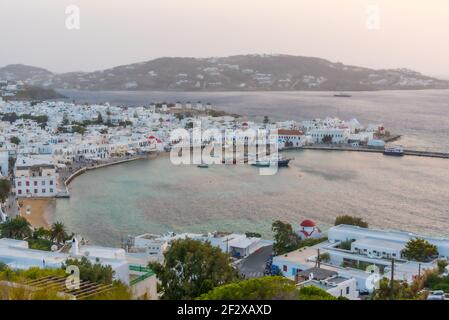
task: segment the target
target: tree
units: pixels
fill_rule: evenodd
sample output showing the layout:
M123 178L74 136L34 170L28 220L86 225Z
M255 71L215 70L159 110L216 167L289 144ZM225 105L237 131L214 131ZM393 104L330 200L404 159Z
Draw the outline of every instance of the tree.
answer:
M72 125L72 133L78 133L82 135L86 132L86 128L85 128L82 126L78 125L74 125L73 127Z
M332 136L330 135L324 135L322 139L322 143L327 144L332 144L333 140Z
M264 122L264 124L268 124L270 121L268 116L264 116L263 124Z
M5 202L9 195L11 189L11 185L8 179L0 179L0 203L1 203Z
M317 287L313 286L304 286L306 287L301 287L299 290L298 296L298 300L338 300L341 298L336 298L327 292ZM343 300L345 300L344 297Z
M288 252L292 251L296 249L299 241L298 237L293 230L291 224L285 223L279 220L273 222L272 226L272 230L274 234L274 240L273 251L275 255L281 255Z
M59 222L56 222L52 225L51 230L51 239L57 243L60 244L67 240L68 238L68 236L66 232L66 229L63 223Z
M402 251L402 255L409 260L412 260L420 262L427 262L439 254L436 246L421 238L416 238L408 241L406 245L404 250Z
M21 141L18 137L14 136L10 138L10 141L12 144L19 145Z
M193 299L201 295L210 291L215 287L233 282L239 278L237 271L230 264L231 261L229 255L224 253L218 248L212 246L211 244L189 239L183 240L176 240L172 242L170 247L164 254L164 265L156 262L152 262L148 265L156 274L160 282L160 286L162 290L162 299L174 300Z
M335 226L342 225L342 224L358 226L364 228L368 228L368 223L358 217L355 217L347 215L344 215L336 217L335 222Z
M103 122L102 114L99 112L97 112L97 116L96 123L98 124L102 124Z
M252 232L247 232L245 233L246 237L250 238L251 237L258 238L262 238L262 235L260 233Z
M22 240L28 237L32 237L32 231L30 223L24 218L20 216L17 217L2 224L0 227L2 237L17 239Z
M217 287L211 291L199 297L198 300L337 300L333 296L321 289L313 286L303 287L298 289L295 282L284 277L280 276L269 276L266 277L241 281Z
M79 269L80 280L94 282L108 285L113 283L113 279L114 271L110 265L102 265L98 260L93 264L88 258L84 256L80 259L67 259L65 263L62 265L62 269L66 269L67 266L77 266Z
M291 300L296 299L298 293L296 285L293 281L281 276L268 276L268 277L246 280L225 285L214 288L213 290L199 297L199 300Z
M390 280L384 277L379 282L379 286L374 291L372 297L373 300L387 300L391 299L395 300L416 299L418 298L418 294L416 290L410 285L406 281L393 280L393 288L391 288L391 284Z
M61 126L67 126L70 122L68 116L67 112L66 114L65 112L63 115L62 123L61 121Z
M438 272L441 274L443 274L446 270L446 268L448 265L449 264L447 260L438 260L437 263Z

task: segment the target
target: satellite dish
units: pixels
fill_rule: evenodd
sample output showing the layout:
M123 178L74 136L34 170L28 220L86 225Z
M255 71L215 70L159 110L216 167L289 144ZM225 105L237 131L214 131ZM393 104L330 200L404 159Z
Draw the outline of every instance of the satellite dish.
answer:
M84 254L85 257L87 257L91 254L90 253L89 251L85 251Z

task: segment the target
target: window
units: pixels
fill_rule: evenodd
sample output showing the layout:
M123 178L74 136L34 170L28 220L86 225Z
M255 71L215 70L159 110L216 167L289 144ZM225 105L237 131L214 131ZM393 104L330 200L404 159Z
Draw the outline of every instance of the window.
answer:
M287 265L283 265L283 271L286 272L288 271L288 269Z
M50 180L49 183L51 185L53 185L53 180Z
M38 182L36 181L34 181L34 186L37 186L38 184Z
M51 187L49 191L51 193L53 193L53 189Z
M26 181L26 186L29 186L30 184L30 182L28 181Z
M350 287L346 287L346 294L347 296L350 292Z
M22 190L20 188L18 191L19 196L21 193L22 195Z
M46 191L46 189L42 189L42 193L45 193Z
M45 181L44 180L41 182L42 186L46 185L45 184Z
M19 181L17 184L17 186L20 186L18 187L22 186L22 182Z
M34 189L34 193L37 194L38 193L38 189Z

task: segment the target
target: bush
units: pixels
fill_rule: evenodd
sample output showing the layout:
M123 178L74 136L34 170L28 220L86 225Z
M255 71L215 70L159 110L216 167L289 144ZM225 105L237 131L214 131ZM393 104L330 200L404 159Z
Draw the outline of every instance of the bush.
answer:
M355 217L347 215L344 215L336 217L335 222L335 226L341 225L343 224L347 225L351 225L358 226L364 228L368 228L368 223L358 217Z

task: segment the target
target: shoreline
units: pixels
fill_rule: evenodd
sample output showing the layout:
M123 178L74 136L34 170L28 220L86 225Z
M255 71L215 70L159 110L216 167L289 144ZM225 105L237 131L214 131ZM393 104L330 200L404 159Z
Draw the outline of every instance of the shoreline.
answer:
M147 156L140 156L128 159L121 160L115 161L109 163L99 164L94 166L88 167L83 167L79 169L70 175L63 183L64 184L66 188L70 185L73 180L84 173L88 171L99 169L111 166L135 161L140 160L144 160L149 159L147 154Z

